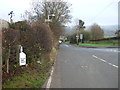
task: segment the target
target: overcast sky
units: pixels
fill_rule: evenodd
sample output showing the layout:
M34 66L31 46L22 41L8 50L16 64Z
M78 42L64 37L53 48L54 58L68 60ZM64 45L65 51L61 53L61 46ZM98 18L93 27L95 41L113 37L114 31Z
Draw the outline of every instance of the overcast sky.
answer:
M118 24L118 4L119 0L67 0L68 2L72 4L71 9L71 14L73 18L72 21L72 23L68 25L73 25L78 22L76 20L80 19L84 21L85 23L85 25L90 25L94 23L96 23L100 25L114 25ZM10 11L14 11L14 15L13 20L16 21L21 20L21 13L22 15L25 11L26 10L30 9L31 5L31 1L33 0L1 0L0 3L0 18L3 19L7 20L8 21L9 19L8 14Z

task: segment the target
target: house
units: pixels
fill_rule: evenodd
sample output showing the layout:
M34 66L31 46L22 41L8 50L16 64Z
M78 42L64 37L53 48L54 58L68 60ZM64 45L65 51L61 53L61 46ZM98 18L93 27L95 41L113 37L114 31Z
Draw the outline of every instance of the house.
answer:
M0 19L0 48L2 44L1 41L2 43L2 28L8 28L9 27L8 22L2 19Z
M8 22L2 19L0 19L0 30L2 30L2 28L8 28L9 27Z

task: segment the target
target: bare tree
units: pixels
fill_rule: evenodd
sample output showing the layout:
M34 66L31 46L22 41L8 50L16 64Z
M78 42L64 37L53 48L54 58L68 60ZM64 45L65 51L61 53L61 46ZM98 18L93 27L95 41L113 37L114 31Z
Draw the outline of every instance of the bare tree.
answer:
M39 1L33 2L33 5L32 3L34 12L36 14L37 20L41 20L43 23L48 16L49 15L54 14L55 16L55 17L52 22L55 24L57 23L55 22L64 23L65 23L69 21L70 17L69 12L70 14L69 6L70 8L70 4L66 2L64 2L61 0L57 0L54 2L45 2L42 0L41 2Z
M91 29L91 39L94 40L100 39L104 38L104 32L98 24L94 24L92 25L90 31Z
M8 74L9 72L9 65L13 62L15 62L13 58L10 58L14 56L11 54L12 50L17 50L15 48L19 45L20 41L20 35L19 30L12 29L8 28L9 29L2 29L2 35L3 33L2 39L2 43L3 57L3 63L6 63L7 69L6 68Z
M32 2L32 6L33 6L32 10L33 12L33 16L31 18L32 21L35 21L44 23L46 18L47 20L48 18L48 15L50 15L54 14L56 16L52 18L51 15L49 18L52 19L52 22L49 23L49 25L54 35L55 37L56 35L56 39L57 37L58 39L61 34L63 30L61 29L63 29L63 25L67 23L68 21L69 23L71 18L70 13L70 8L68 8L72 5L67 2L62 1L64 0L56 0L53 2L46 2L43 0L40 1L34 0L34 2Z

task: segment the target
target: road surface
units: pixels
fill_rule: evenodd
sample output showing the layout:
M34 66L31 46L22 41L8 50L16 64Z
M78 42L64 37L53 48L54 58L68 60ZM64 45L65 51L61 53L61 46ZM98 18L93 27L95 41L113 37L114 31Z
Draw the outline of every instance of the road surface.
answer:
M50 88L118 88L118 53L119 53L118 49L106 48L86 48L78 47L70 45L65 44L61 44L60 49L58 50L56 62L50 85Z

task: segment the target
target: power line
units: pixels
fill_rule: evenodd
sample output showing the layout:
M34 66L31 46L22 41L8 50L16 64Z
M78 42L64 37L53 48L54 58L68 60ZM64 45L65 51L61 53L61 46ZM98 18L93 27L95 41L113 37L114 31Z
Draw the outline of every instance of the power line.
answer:
M95 19L99 16L107 9L113 4L116 2L114 1L112 2L111 2L106 6L97 14L92 18L93 19L89 21L89 23L95 21ZM117 6L116 4L115 6Z

